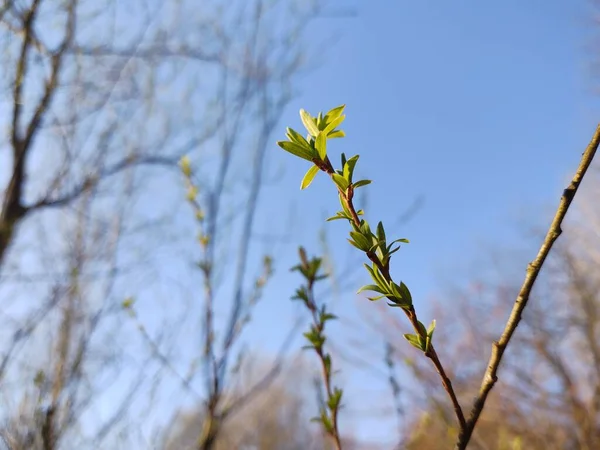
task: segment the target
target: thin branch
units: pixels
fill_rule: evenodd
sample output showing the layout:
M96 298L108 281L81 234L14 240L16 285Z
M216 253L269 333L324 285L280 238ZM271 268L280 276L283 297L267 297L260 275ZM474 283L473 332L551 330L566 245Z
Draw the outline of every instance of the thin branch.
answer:
M223 419L228 418L240 410L255 397L269 387L276 377L280 374L284 359L285 356L301 324L301 323L298 319L281 345L274 363L268 372L255 384L239 397L233 400L232 403L225 408L222 413Z
M43 208L59 207L67 204L73 201L89 190L95 187L101 181L111 176L118 174L126 169L136 165L146 165L167 166L176 167L177 158L154 156L136 157L135 155L123 159L107 168L103 170L98 174L90 175L74 187L68 192L52 199L48 195L32 204L24 207L25 211L29 212Z
M446 373L432 342L425 354L432 362L441 379L444 388L450 398L459 424L459 428L463 430L466 424L464 415L451 381ZM338 187L339 194L351 214L352 221L358 229L361 225L361 221L355 208L353 202L354 191L351 184L347 191ZM392 278L390 274L388 264L383 265L374 251L366 251L366 255L377 267L385 279L389 282L393 282ZM407 309L401 308L408 318L416 333L424 339L426 339L420 326L416 311L412 305ZM313 163L330 176L336 173L328 157L326 157L324 162L314 158Z
M600 142L600 124L596 130L590 143L583 154L578 168L571 182L563 192L557 211L539 251L535 259L528 266L525 278L510 315L500 339L493 344L491 356L478 394L475 400L469 417L465 427L461 428L455 449L464 450L468 444L479 417L484 407L487 397L497 381L497 374L504 352L520 321L523 312L528 302L533 287L547 257L555 242L562 232L561 225L582 181L593 159Z
M140 58L138 59L159 58L179 58L195 60L210 63L221 63L223 58L220 53L206 53L195 47L191 47L186 45L181 45L176 48L169 48L164 44L144 48L138 48L134 49L128 48L111 48L107 46L100 46L91 48L83 46L75 46L70 52L80 55L95 57L120 57L129 59Z

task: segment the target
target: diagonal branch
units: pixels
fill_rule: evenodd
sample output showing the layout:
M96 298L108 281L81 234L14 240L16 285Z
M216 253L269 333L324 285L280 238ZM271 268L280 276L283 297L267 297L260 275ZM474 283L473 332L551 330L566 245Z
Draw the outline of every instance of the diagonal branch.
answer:
M497 381L497 374L504 352L520 321L523 312L528 302L533 287L547 257L555 242L562 232L561 225L584 177L593 159L600 142L600 124L596 130L590 143L583 154L578 168L571 182L563 192L557 211L539 251L535 259L528 266L525 278L510 315L500 339L493 344L491 356L478 394L475 400L465 427L461 429L456 446L456 450L462 450L466 449L478 419L485 405L486 399Z
M439 375L444 389L451 400L460 430L464 430L466 423L464 414L450 378L447 374L432 342L425 354L425 356L430 359ZM351 184L347 192L338 187L338 192L347 209L350 213L352 222L359 229L361 225L361 221L355 208L353 201L354 191ZM381 262L375 252L370 250L365 252L366 256L376 265L386 281L393 282L390 273L388 265ZM415 308L411 305L408 309L401 308L406 315L415 331L425 340L424 332L420 326ZM313 158L313 163L322 170L332 177L335 171L328 157L323 161Z
M123 159L108 167L96 174L91 174L86 177L67 192L57 197L51 198L49 194L33 203L23 207L27 213L38 209L64 206L81 196L82 194L98 185L102 181L111 176L117 175L127 169L138 165L176 167L177 158L173 157L153 156L139 156L133 155Z

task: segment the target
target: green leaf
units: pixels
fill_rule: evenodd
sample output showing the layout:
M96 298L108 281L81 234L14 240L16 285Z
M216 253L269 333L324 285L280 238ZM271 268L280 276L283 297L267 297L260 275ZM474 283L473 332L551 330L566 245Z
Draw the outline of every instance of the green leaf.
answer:
M418 321L418 328L420 336L426 336L427 334L427 330L425 326L422 322Z
M370 180L360 180L354 183L353 182L353 187L356 188L357 188L371 184L372 181Z
M301 300L308 304L309 300L308 295L305 288L306 287L302 287L298 289L297 288L295 296L292 297L292 300Z
M351 184L354 170L356 164L358 159L359 159L359 155L355 155L349 159L343 167L343 175Z
M312 182L317 173L318 173L319 169L316 165L311 166L304 176L301 183L301 189L304 189L308 187Z
M427 334L425 350L426 352L429 351L430 346L432 341L432 339L436 324L436 320L435 319L431 322L430 326L427 329Z
M331 174L331 175L334 181L339 188L343 191L344 191L348 188L349 184L349 182L342 176L336 173Z
M319 130L316 123L315 119L306 111L302 108L300 111L300 116L303 123L305 127L310 134L311 135L315 137L319 134Z
M323 323L330 320L334 320L337 319L337 316L333 314L329 313L325 313L327 314L323 314L320 319Z
M378 252L378 256L383 253L380 249L385 248L384 243L385 245L385 241L379 241L374 235L373 238L374 244L371 246L370 251L374 251L377 250Z
M323 120L323 116L322 112L319 112L319 113L316 120L317 128L318 126L319 130L325 129L324 128L326 125L325 121Z
M385 245L386 237L384 227L381 221L380 221L377 226L377 236L380 242L382 242L383 245Z
M423 350L423 345L419 337L415 335L409 334L404 334L405 339L407 339L409 343L415 347L420 350Z
M411 305L407 303L402 299L398 297L392 296L388 296L388 299L393 303L388 303L388 306L393 307L397 307L401 308L405 310L409 310L411 306Z
M386 295L391 295L390 288L390 284L383 276L379 271L375 263L372 268L368 264L364 264L372 278L375 283L379 286L385 291Z
M333 425L331 419L327 416L325 412L323 412L321 418L321 423L322 421L324 427L328 433L332 433L333 431Z
M330 133L336 129L345 119L345 115L342 115L330 121L327 125L323 130L323 131L326 135Z
M344 104L329 110L324 118L328 120L329 121L331 121L341 116L344 110L346 105Z
M391 245L389 247L388 245L387 254L388 257L399 250L400 248L400 246L395 247L394 249L390 250L393 244L389 244Z
M133 297L129 297L124 300L123 301L121 306L125 309L128 309L132 307L134 303L134 299Z
M296 131L288 127L286 130L286 135L290 141L294 142L308 149L311 149L309 142L302 135Z
M402 297L402 298L408 305L412 305L413 301L412 300L412 296L407 286L402 282L401 282L399 286L400 293Z
M327 137L330 139L338 138L342 138L345 137L345 132L341 130L335 130L337 131L330 132Z
M358 246L359 249L366 252L369 250L371 244L367 238L367 237L358 232L352 231L351 230L350 235L353 240Z
M189 178L191 175L191 165L190 158L186 155L180 159L180 166L182 171L185 176Z
M371 285L366 285L361 287L357 292L357 294L367 290L377 292L382 294L386 294L386 293L382 288L377 285L369 284Z
M342 395L342 391L338 388L335 388L333 393L327 402L327 405L331 411L337 410L338 407L340 403Z
M319 132L316 138L315 145L315 146L317 150L320 158L323 162L325 160L327 153L326 148L327 150L327 138L325 133L323 132Z
M331 358L329 354L327 354L323 356L323 363L325 367L326 372L329 376L331 369Z
M313 151L306 148L294 142L288 141L278 141L277 144L283 149L294 155L304 159L312 162L312 159L316 156Z
M367 221L365 220L361 220L360 226L360 230L362 234L366 237L368 236L372 236L372 233L369 225Z
M434 318L431 323L427 329L427 333L428 335L432 335L435 329L436 325L436 321Z
M331 218L326 219L326 221L331 221L335 220L344 219L351 220L351 217L347 215L346 214L346 213L342 211L338 211L335 216L329 217Z

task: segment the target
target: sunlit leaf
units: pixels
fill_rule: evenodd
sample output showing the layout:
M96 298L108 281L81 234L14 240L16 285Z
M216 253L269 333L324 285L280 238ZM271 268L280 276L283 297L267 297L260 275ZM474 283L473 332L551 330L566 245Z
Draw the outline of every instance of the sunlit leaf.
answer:
M301 134L294 130L288 127L286 130L286 135L290 141L294 142L308 149L310 149L311 148L309 143Z
M334 173L331 175L338 188L339 186L342 191L344 191L348 188L349 184L349 182L342 176L336 173Z
M318 152L320 158L323 162L325 160L327 153L327 138L325 133L323 132L319 132L316 138L315 145L316 148Z
M353 184L354 188L356 188L368 185L369 183L370 185L372 181L370 180L360 180L354 183Z
M312 151L294 142L288 141L278 141L277 143L281 148L294 155L304 159L312 162L312 160L315 156Z
M330 122L328 124L323 130L324 134L328 134L335 130L345 119L345 115L342 115L334 119Z
M325 117L327 120L331 121L341 116L344 110L346 105L344 104L343 104L328 111Z
M331 139L336 138L340 138L345 137L345 132L342 130L337 130L329 133L327 137Z
M355 166L359 158L359 155L356 155L347 160L347 161L343 168L343 175L350 183L352 182L352 178Z
M300 116L302 121L304 125L307 130L311 135L316 137L319 133L319 130L316 123L315 118L312 117L308 112L301 108L300 112Z
M313 165L314 166L310 167L304 176L301 183L301 189L304 189L308 187L312 182L317 173L318 173L319 169L317 166Z
M423 345L420 338L418 336L411 334L404 334L405 339L407 339L409 343L415 347L420 350L423 350Z
M386 294L385 293L382 288L376 285L370 284L371 285L366 285L361 287L357 292L357 294L358 294L364 291L372 291L377 292L382 294Z

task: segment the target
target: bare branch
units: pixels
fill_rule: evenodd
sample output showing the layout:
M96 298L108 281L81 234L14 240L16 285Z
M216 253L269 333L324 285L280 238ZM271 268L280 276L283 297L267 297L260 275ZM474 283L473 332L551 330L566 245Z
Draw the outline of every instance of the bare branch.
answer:
M500 339L493 344L492 353L478 394L475 400L469 417L465 426L460 431L456 446L456 450L464 450L468 444L479 417L484 408L487 397L497 381L497 374L504 352L520 321L523 312L528 302L533 287L547 257L555 242L562 232L561 225L588 169L592 162L600 142L600 124L596 130L590 143L583 154L578 168L570 184L563 192L557 211L535 260L528 265L526 276Z

